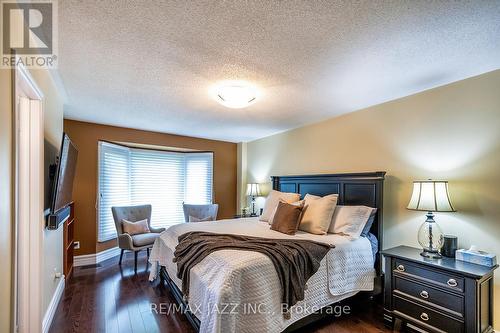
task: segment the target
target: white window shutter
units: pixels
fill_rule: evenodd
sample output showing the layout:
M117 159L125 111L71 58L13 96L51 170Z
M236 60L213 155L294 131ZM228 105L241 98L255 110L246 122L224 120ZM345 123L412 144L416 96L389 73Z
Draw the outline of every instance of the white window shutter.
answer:
M130 185L130 154L129 150L120 146L111 144L104 142L99 142L99 171L98 216L99 221L98 226L98 241L101 242L115 238L117 234L111 210L111 207L128 205L130 202L130 193L129 189Z
M184 166L184 154L181 153L133 149L131 153L131 192L132 204L136 205L143 204L152 204L152 225L155 227L167 227L184 221L182 205L184 197L184 185L185 181Z
M182 203L201 204L212 203L213 193L213 152L188 153L130 148L105 142L99 142L99 185L98 240L102 242L116 237L116 231L111 211L112 206L152 204L152 217L151 222L154 227L165 227L184 222Z
M213 193L213 153L185 153L186 167L186 185L185 202L191 204L208 204L212 203Z

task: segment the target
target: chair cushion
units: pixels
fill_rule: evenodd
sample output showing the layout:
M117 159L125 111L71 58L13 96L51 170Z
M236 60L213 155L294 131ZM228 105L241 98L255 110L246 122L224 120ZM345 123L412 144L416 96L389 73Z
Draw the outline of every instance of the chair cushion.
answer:
M139 206L115 206L111 208L116 227L118 234L123 234L122 224L122 220L133 221L138 221L147 219L150 224L152 207L151 205L141 205Z
M210 216L203 218L198 218L193 216L189 216L189 222L202 222L213 221L213 218Z
M201 220L205 219L209 217L213 221L217 220L218 205L216 204L195 205L189 204L183 204L183 208L185 220L185 222L200 222L198 221L190 221L190 217L195 218Z
M143 233L145 234L141 234L133 235L132 237L133 245L139 247L140 247L148 245L152 245L156 239L157 238L158 238L160 234L158 233Z
M138 234L149 233L150 231L148 224L148 220L146 219L139 221L134 222L123 219L122 222L122 228L124 233L128 233L130 235L134 235Z

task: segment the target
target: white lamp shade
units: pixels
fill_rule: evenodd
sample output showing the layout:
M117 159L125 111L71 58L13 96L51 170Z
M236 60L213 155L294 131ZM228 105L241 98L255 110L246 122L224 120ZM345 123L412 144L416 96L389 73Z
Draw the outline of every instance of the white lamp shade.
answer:
M413 186L413 192L409 203L407 209L424 211L439 212L454 212L455 210L452 205L449 197L448 188L448 181L437 181L429 180L427 181L414 181Z
M247 184L247 190L246 195L249 196L261 196L261 193L259 184L255 183L249 183L251 184Z

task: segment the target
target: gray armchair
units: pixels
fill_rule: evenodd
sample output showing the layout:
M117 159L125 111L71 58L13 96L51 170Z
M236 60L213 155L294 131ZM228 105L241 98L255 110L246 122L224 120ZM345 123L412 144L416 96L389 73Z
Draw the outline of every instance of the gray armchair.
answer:
M217 218L218 204L210 204L200 205L184 204L183 202L183 207L185 222L189 222L189 217L191 216L198 219L203 219L210 218L211 221L215 221Z
M113 207L111 208L118 236L118 245L121 250L119 264L121 265L123 254L125 250L133 251L135 259L134 266L134 270L137 271L137 258L139 250L147 249L147 253L149 258L149 250L158 236L166 229L164 228L155 228L151 226L151 219L152 205L141 205L139 206L133 206ZM126 220L132 222L140 221L146 219L147 219L149 228L151 232L142 234L130 235L126 233L123 233L122 224L122 220Z

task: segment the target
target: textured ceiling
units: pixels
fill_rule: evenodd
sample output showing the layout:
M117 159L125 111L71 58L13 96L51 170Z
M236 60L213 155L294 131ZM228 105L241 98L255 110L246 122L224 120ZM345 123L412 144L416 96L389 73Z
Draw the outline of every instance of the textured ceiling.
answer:
M65 0L59 2L59 70L67 95L65 118L134 128L238 142L250 140L338 115L500 68L500 1L244 1L85 1ZM220 80L247 80L261 88L262 99L246 109L230 109L217 104L208 93L212 85Z

